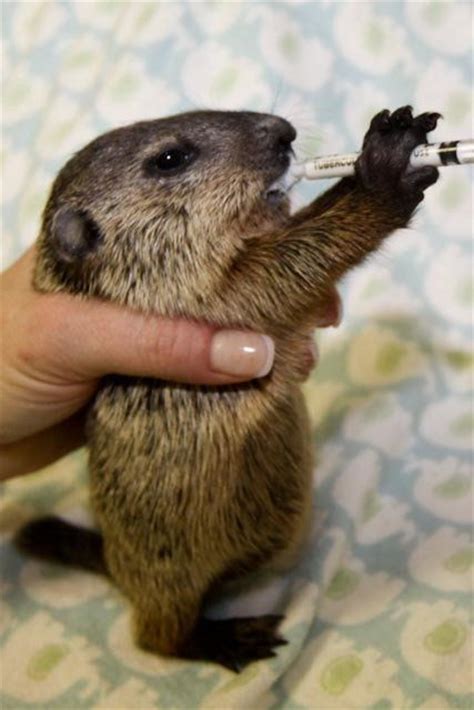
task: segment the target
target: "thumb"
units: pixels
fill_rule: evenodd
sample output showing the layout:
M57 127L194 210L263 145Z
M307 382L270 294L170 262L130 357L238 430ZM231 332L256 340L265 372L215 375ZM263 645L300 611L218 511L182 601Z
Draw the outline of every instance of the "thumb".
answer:
M42 332L43 348L55 364L58 372L65 371L80 380L94 379L109 373L149 377L198 384L222 384L243 381L264 376L269 372L273 364L274 348L273 341L267 336L239 330L218 330L211 325L180 319L176 320L144 315L114 304L94 299L84 301L68 294L39 294L36 318L40 325L34 329Z

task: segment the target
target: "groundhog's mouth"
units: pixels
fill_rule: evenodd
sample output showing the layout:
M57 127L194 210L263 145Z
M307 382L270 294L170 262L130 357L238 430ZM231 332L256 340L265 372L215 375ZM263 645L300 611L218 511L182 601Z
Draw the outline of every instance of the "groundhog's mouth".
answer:
M297 182L287 169L278 179L277 177L264 192L264 199L271 205L277 206L288 197L289 192L295 183Z

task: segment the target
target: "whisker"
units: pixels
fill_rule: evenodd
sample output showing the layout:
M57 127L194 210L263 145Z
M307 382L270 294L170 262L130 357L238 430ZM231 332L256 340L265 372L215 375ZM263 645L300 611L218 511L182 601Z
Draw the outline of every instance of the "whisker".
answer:
M275 114L276 113L276 109L277 103L280 97L283 81L281 77L280 77L277 84L276 91L275 95L270 108L270 112L271 114Z

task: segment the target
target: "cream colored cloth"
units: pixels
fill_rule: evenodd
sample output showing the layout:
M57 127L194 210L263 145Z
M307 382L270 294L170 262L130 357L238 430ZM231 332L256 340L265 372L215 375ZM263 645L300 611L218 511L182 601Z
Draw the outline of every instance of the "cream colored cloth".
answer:
M2 503L2 708L122 709L153 708L339 709L358 708L472 708L469 615L473 557L468 536L472 509L471 469L472 403L470 205L469 168L447 168L424 202L414 228L395 235L381 255L350 277L345 286L346 313L343 327L322 337L322 364L306 388L318 449L313 530L307 551L296 568L214 608L215 615L284 612L283 632L290 642L269 662L259 662L236 676L216 666L155 658L136 649L130 640L128 604L103 579L22 559L8 543L17 525L39 514L54 512L79 521L87 517L86 462L81 452L34 476L4 485ZM3 190L5 261L12 260L36 235L40 212L53 176L71 152L102 131L117 125L195 107L242 108L279 113L291 119L300 131L300 155L357 149L370 117L381 108L413 103L417 112L436 109L445 115L435 139L469 138L470 9L465 2L332 3L320 2L239 3L47 2L9 3L3 8L7 73L3 100L5 151ZM309 199L317 187L306 184L300 199Z

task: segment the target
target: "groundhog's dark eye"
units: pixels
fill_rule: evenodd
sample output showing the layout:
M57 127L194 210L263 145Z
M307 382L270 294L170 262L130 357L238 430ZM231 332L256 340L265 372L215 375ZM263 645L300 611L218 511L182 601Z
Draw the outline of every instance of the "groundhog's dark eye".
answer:
M144 168L145 174L152 177L154 176L169 175L177 173L187 168L190 163L196 158L197 152L194 148L186 146L187 147L175 147L169 148L158 154L147 159L144 164Z

